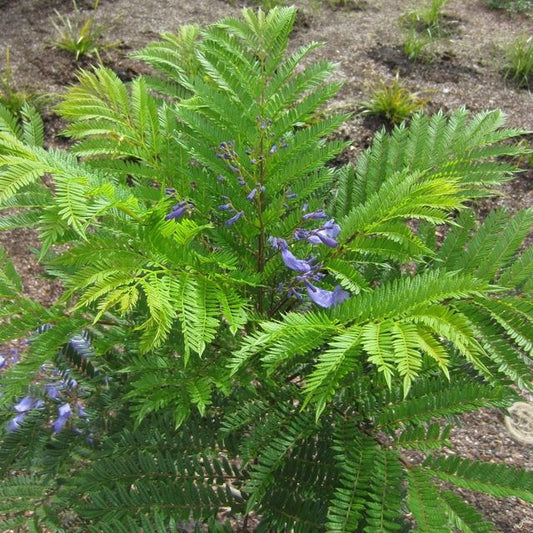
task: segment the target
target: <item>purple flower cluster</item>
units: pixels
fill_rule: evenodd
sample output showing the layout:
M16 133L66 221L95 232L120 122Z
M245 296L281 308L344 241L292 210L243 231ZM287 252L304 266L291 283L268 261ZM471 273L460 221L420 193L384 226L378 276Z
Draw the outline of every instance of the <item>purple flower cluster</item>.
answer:
M240 176L241 170L238 159L239 158L238 154L234 149L234 141L230 140L220 142L218 147L219 151L215 154L217 158L225 160L227 168L237 175L239 182L244 182L243 178ZM221 182L220 178L224 179L220 174L218 178Z
M230 218L225 221L226 226L230 226L240 219L244 215L244 211L237 211L233 206L233 205L227 196L222 196L222 198L226 203L219 205L218 208L221 211L226 211L233 214Z
M13 408L16 414L13 419L10 420L6 429L11 432L19 428L25 417L32 409L38 409L44 407L44 401L33 398L29 396L25 396L21 401L16 404Z
M44 384L43 393L39 399L32 396L26 396L12 408L16 415L8 422L7 431L14 431L18 429L28 413L35 409L42 409L47 406L56 406L57 415L51 424L54 433L59 433L67 423L75 418L88 421L88 417L83 405L83 401L79 398L85 395L85 391L79 386L77 381L67 372L60 372L54 365L41 365L39 381ZM86 359L93 351L86 332L73 336L63 348L63 352L70 351L78 355L81 360ZM38 331L44 331L51 326L42 326ZM81 431L72 424L72 430L79 432Z
M289 269L299 273L294 279L296 286L289 287L288 294L301 298L297 288L303 284L310 299L316 304L326 309L342 302L349 297L349 293L345 291L338 285L331 291L318 287L313 283L321 280L324 276L320 271L320 266L314 262L314 258L302 259L297 258L290 250L287 241L281 238L271 237L269 241L273 248L281 252L281 256L284 263ZM305 240L312 244L324 244L330 247L335 247L339 244L335 240L340 231L340 226L335 223L334 219L330 219L319 228L311 230L297 229L294 236L296 240ZM320 210L303 217L305 220L327 218L322 210Z
M219 147L220 151L216 153L216 157L226 160L232 161L238 158L238 154L234 151L234 141L224 141L220 142Z
M335 223L334 219L330 219L319 228L311 230L297 229L294 235L296 240L300 240L304 239L313 244L323 244L333 248L339 244L335 239L340 232L340 226Z

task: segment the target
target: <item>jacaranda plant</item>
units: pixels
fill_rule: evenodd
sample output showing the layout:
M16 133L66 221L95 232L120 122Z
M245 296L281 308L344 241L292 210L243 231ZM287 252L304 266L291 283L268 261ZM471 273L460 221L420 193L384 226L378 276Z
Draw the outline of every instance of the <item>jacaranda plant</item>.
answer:
M347 144L331 136L347 116L316 112L335 96L341 84L329 80L334 70L330 62L302 62L319 45L314 43L286 52L296 10L278 7L267 13L245 9L241 18L229 18L202 30L191 26L135 54L160 74L126 84L103 66L80 74L79 83L68 89L58 110L69 123L64 133L73 141L70 150L43 149L43 126L37 114L27 110L21 122L2 109L0 127L0 195L3 229L36 227L42 244L37 253L48 275L64 284L63 296L48 308L25 296L20 278L7 257L2 255L0 340L29 339L19 363L5 366L1 378L2 427L0 509L6 517L2 527L101 532L231 531L235 523L246 529L252 513L259 531L283 532L492 531L492 527L450 487L456 486L533 502L533 473L499 464L477 462L442 453L457 415L485 406L505 408L517 399L519 389L531 390L533 249L521 246L532 224L533 211L495 211L479 224L470 204L513 175L508 156L524 153L524 145L508 142L523 132L505 128L502 112L418 115L389 134L379 133L355 165L338 168L329 163Z

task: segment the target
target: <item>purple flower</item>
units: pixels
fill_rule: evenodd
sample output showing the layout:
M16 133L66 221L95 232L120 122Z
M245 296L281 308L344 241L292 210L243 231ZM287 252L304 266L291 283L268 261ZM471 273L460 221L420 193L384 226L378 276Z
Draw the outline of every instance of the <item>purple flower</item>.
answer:
M240 219L244 214L243 210L239 212L237 212L234 216L227 220L226 220L225 224L228 226L230 226Z
M330 247L336 247L339 243L334 239L340 232L340 226L335 223L334 219L331 219L322 226L322 227L315 230L311 230L297 229L294 234L295 239L298 240L306 239L310 244L324 244Z
M53 399L57 399L60 395L59 388L54 385L48 382L45 386L45 391L49 398Z
M281 251L281 255L284 263L289 269L299 272L308 272L312 270L310 262L296 258L288 248Z
M81 402L78 401L76 404L78 415L83 418L87 418L88 416L87 412L86 412L81 403Z
M270 148L269 153L272 154L276 152L278 148L276 144L275 144Z
M334 248L338 245L337 241L320 232L319 231L316 235L317 238L318 236L319 241L329 247ZM312 240L315 236L311 236L308 240L308 242L314 243L317 241Z
M288 193L284 196L288 199L293 199L297 197L298 195L295 193Z
M25 416L31 409L43 407L44 403L42 400L37 400L28 396L26 396L18 403L14 407L15 412L19 413L8 423L7 430L11 432L19 428Z
M216 179L217 179L218 182L224 182L225 180L224 176L223 176L220 174L218 174Z
M303 215L302 217L304 220L315 219L327 218L327 216L322 209Z
M287 292L287 294L288 296L297 298L298 300L302 300L303 298L302 294L301 294L297 288L293 287L291 287Z
M62 430L66 423L67 423L68 419L63 417L59 417L53 422L52 426L54 433L58 433Z
M257 192L257 188L255 188L251 190L251 191L247 196L247 200L252 201L254 198Z
M176 192L176 189L175 189L171 187L167 187L166 189L165 187L165 195L169 196L173 196Z
M70 404L66 403L61 405L58 409L59 416L69 418L72 414L72 410Z
M4 367L5 366L7 362L6 358L0 355L0 369Z
M25 412L18 415L9 421L9 422L7 426L7 431L10 432L14 431L20 428L20 425L23 421L26 414Z
M218 210L225 211L232 209L232 205L231 203L227 203L218 206Z
M237 179L239 185L242 186L246 185L246 181L243 178L239 177L238 180Z
M288 245L287 243L284 239L275 237L269 237L268 241L274 249L278 251L282 251L288 249Z
M318 229L309 231L300 228L295 231L294 236L296 240L306 239L310 244L324 244L331 247L336 247L339 243L334 239L340 232L340 226L334 222L334 219L331 219Z
M299 272L310 272L313 268L310 261L301 260L295 257L289 249L286 241L282 238L270 237L268 241L272 246L275 249L281 252L282 259L285 265L290 269Z
M72 410L70 404L66 403L61 405L58 409L59 417L53 422L52 426L54 430L54 433L59 433L72 415Z
M25 396L19 403L14 406L14 410L18 413L24 413L30 410L34 407L36 406L36 400L30 397L31 396Z
M167 216L166 214L165 220L170 220L180 218L185 214L188 208L188 204L186 201L182 201L177 204L173 206L172 210Z
M331 291L319 288L308 282L306 282L306 286L307 292L311 300L318 305L325 308L329 308L342 302L350 296L348 292L345 291L338 285Z

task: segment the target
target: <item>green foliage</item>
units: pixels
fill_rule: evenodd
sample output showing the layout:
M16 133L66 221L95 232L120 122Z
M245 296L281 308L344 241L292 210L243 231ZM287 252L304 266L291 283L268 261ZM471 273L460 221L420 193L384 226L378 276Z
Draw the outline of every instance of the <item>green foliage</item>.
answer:
M533 37L522 37L517 39L508 46L506 50L506 64L504 70L504 76L520 87L530 88L533 76Z
M97 23L93 15L84 15L78 8L74 0L74 12L70 15L63 15L56 11L57 20L53 21L53 25L56 32L56 35L52 42L53 46L66 51L75 56L76 61L86 56L91 56L98 53L102 46L101 39L105 31L105 27ZM96 11L97 2L94 7Z
M426 32L430 34L438 35L441 30L441 24L443 16L442 9L449 0L428 0L424 5L416 9L411 10L403 16L404 22L409 26L414 28L419 32Z
M400 20L400 24L404 31L405 35L403 43L403 49L408 58L415 61L431 61L433 58L435 46L439 39L445 36L449 33L449 27L445 24L442 9L449 0L429 0L420 7L410 10L403 15Z
M500 10L505 11L511 15L522 13L528 15L533 15L533 3L529 0L487 0L486 4L489 9Z
M423 100L419 98L417 93L411 91L400 81L398 73L392 82L387 82L383 81L373 88L371 98L361 104L362 110L362 114L381 117L386 120L389 124L395 125L409 118L416 112L422 110L425 104Z
M417 61L425 61L430 62L432 58L431 46L435 40L426 32L420 33L414 28L409 28L406 33L403 42L403 50L405 54L410 60Z
M524 132L506 128L501 111L421 115L378 134L354 166L339 168L326 164L347 146L332 135L347 115L319 112L341 87L330 80L333 64L307 61L317 42L288 51L295 8L277 8L267 13L245 9L241 18L227 18L204 29L190 25L135 54L156 71L126 84L104 66L80 73L78 83L68 88L57 110L69 122L64 132L73 142L68 150L44 149L42 119L27 106L18 118L0 107L0 229L35 227L41 240L37 255L48 276L62 283L65 292L48 308L23 294L21 279L4 251L0 255L0 343L22 338L28 341L20 361L4 370L0 382L0 468L4 474L0 489L9 527L88 532L231 531L231 525L218 520L222 509L245 520L252 511L260 522L257 531L406 531L492 531L490 524L439 481L501 497L533 498L532 473L440 455L457 415L483 407L508 408L518 397L519 389L531 391L533 249L526 245L533 211L496 211L480 223L469 206L473 199L489 195L515 172L511 157L530 153L526 146L512 141ZM412 449L425 458L414 465L405 457Z

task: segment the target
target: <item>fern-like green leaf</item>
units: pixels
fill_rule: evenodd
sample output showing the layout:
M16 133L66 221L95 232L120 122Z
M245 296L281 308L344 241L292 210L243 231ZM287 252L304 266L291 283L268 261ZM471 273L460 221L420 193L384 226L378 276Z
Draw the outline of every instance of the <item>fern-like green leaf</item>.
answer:
M436 458L430 458L423 464L430 474L459 487L484 492L498 498L516 496L528 502L533 502L533 472L502 464L484 463L456 457L440 457Z

